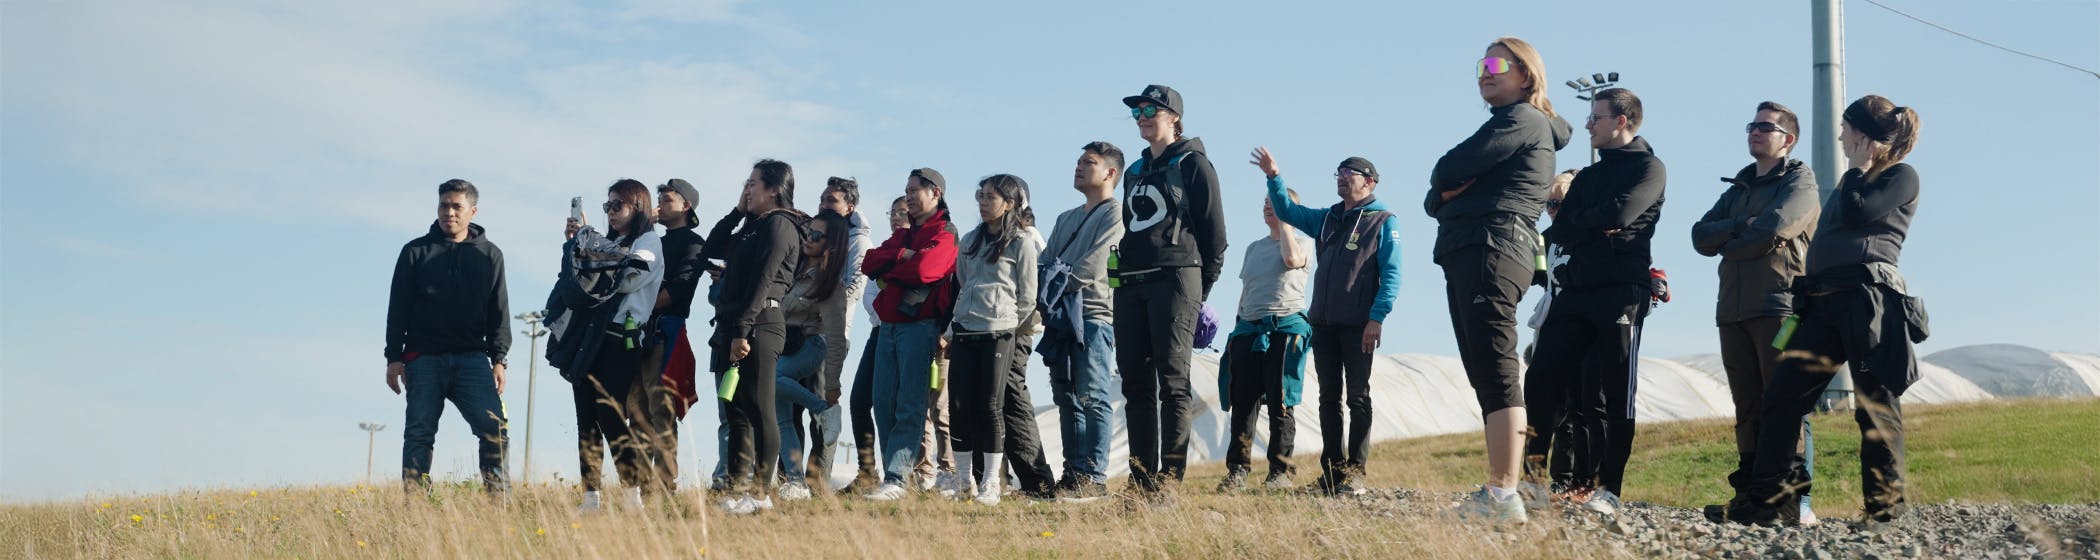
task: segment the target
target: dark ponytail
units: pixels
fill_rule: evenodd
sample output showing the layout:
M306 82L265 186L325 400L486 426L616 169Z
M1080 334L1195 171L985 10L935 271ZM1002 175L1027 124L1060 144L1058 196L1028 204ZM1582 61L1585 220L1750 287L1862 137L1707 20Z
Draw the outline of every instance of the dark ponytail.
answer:
M1920 124L1918 114L1909 107L1898 106L1885 97L1870 94L1857 100L1844 111L1843 118L1853 129L1871 140L1885 145L1887 149L1875 152L1865 174L1866 179L1873 180L1889 168L1903 160L1914 148L1919 132Z

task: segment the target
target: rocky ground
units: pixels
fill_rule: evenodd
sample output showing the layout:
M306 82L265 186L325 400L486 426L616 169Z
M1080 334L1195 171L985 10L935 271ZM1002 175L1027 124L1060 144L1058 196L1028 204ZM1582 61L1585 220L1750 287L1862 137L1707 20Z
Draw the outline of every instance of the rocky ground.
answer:
M1532 512L1534 528L1554 532L1585 532L1602 536L1615 550L1644 558L1768 558L1793 560L1933 558L2025 559L2032 558L2100 558L2100 504L1978 504L1954 503L1915 505L1908 516L1887 524L1864 524L1855 519L1827 519L1815 527L1755 527L1707 522L1699 511L1635 502L1626 505L1615 518L1563 507ZM1450 506L1456 495L1388 489L1358 498L1361 506L1380 516L1438 514Z

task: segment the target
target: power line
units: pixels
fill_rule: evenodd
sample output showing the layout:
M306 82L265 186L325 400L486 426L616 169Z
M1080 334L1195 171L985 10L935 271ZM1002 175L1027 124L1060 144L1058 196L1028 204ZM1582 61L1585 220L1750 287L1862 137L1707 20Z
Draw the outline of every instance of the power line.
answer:
M2049 58L2010 48L1945 27L1891 7L1876 0L1863 0L1868 3L1917 22L1978 43L2007 52L2051 63L2092 75L2096 78L2100 78L2100 72L2084 68Z

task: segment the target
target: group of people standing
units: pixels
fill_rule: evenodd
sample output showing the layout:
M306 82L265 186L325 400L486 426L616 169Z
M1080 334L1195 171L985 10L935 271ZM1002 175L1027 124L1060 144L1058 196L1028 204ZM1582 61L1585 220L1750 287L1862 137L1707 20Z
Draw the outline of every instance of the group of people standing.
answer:
M878 245L862 216L857 181L830 177L814 215L796 208L794 169L774 159L755 163L732 210L701 237L690 183L673 178L655 190L625 178L608 188L603 234L578 213L567 226L559 282L548 298L549 358L574 385L586 511L602 509L600 463L610 447L629 508L643 508L646 494L675 491L677 422L707 392L719 399L721 454L712 485L729 513L754 513L832 489L824 477L842 430L841 398L851 416L860 475L845 490L884 502L923 492L997 505L1010 469L1025 497L1088 499L1107 495L1111 382L1121 382L1133 493L1169 496L1184 478L1192 429L1191 356L1228 248L1219 177L1200 139L1184 135L1185 103L1175 89L1154 84L1123 100L1146 146L1132 158L1108 141L1081 146L1072 183L1086 202L1057 215L1048 235L1038 231L1028 183L1010 173L983 177L972 190L980 224L964 234L952 224L944 175L930 167L912 170L887 215L891 233ZM1664 202L1665 168L1643 137L1641 100L1625 88L1597 91L1586 123L1597 164L1557 175L1556 156L1573 134L1547 98L1542 57L1520 38L1500 38L1476 64L1476 83L1490 119L1435 163L1423 209L1438 222L1432 258L1442 268L1451 326L1486 426L1487 479L1457 507L1467 517L1514 522L1553 502L1613 512L1632 448L1640 329L1653 303L1669 297L1651 271L1650 243ZM1799 137L1798 118L1779 103L1761 103L1746 131L1752 161L1691 232L1699 253L1722 257L1717 325L1738 417L1735 498L1706 510L1714 521L1810 523L1804 422L1823 386L1847 364L1857 385L1868 518L1892 519L1903 507L1901 393L1918 375L1910 344L1925 336L1923 310L1895 267L1918 196L1917 172L1900 162L1917 139L1916 112L1869 95L1845 111L1842 139L1851 166L1830 200L1818 200L1812 171L1788 156ZM1220 403L1231 416L1224 492L1246 489L1260 412L1268 416L1266 488L1294 488L1293 431L1308 357L1318 377L1323 450L1314 489L1333 496L1363 493L1372 407L1368 385L1384 322L1395 309L1401 275L1399 215L1375 196L1382 176L1367 158L1346 157L1333 170L1337 203L1306 206L1266 147L1254 149L1251 163L1267 177L1262 216L1269 232L1245 249L1240 300L1219 368ZM388 314L388 384L409 387L403 479L423 484L442 400L454 400L481 440L484 483L503 492L504 417L500 404L508 320L501 253L472 221L479 192L457 179L441 185L438 223L402 250ZM1063 451L1060 476L1043 454L1025 371L1037 354L1048 364ZM686 325L703 276L714 315L706 341L713 391L698 386ZM1544 285L1528 371L1519 367L1516 307L1531 284ZM850 388L841 381L853 313L863 306L876 320Z

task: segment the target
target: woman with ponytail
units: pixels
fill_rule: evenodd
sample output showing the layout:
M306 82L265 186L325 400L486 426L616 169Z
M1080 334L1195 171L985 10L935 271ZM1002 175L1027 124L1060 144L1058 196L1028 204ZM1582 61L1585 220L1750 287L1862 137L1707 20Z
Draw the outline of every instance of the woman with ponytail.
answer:
M1008 377L1017 356L1017 332L1035 310L1037 280L1035 268L1040 248L1031 240L1032 211L1027 208L1027 184L1015 175L1001 174L982 179L975 195L982 223L959 241L962 253L957 260L957 277L961 290L956 300L950 343L951 386L949 392L953 445L958 473L963 479L959 491L975 486L975 493L958 491L957 497L973 497L979 504L994 505L1000 503L1002 464L1008 438L1005 411Z
M1844 367L1855 385L1855 417L1862 431L1860 454L1865 520L1876 523L1899 518L1906 511L1904 429L1899 397L1920 376L1912 343L1923 341L1928 333L1923 303L1909 295L1897 263L1921 193L1918 171L1901 162L1915 146L1919 129L1918 113L1878 95L1867 95L1844 110L1840 138L1850 167L1825 205L1807 255L1806 274L1794 283L1797 318L1783 323L1773 346L1783 349L1771 382L1766 386L1756 460L1746 500L1729 508L1728 519L1738 523L1768 525L1778 523L1783 509L1809 490L1807 480L1796 480L1789 462L1801 433L1796 427L1819 399L1829 381Z

